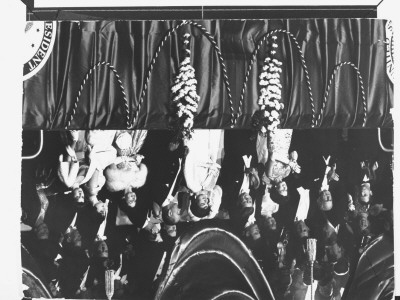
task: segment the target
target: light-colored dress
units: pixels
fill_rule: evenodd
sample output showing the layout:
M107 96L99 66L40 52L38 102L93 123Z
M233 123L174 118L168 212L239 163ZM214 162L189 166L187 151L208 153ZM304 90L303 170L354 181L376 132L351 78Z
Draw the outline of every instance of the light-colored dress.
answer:
M186 157L184 168L184 175L187 187L191 192L196 193L202 190L212 191L215 186L220 173L221 163L223 158L224 132L223 130L204 130L200 129L194 131L192 138L187 144L189 151Z
M218 179L224 154L224 131L215 129L211 130L200 129L194 131L192 138L187 144L189 151L185 161L183 170L187 188L193 193L195 194L206 191L208 193L210 210L209 215L201 219L206 219L214 218L218 213L222 197L222 190L216 183ZM192 214L189 207L188 213L190 221L198 221L200 219Z

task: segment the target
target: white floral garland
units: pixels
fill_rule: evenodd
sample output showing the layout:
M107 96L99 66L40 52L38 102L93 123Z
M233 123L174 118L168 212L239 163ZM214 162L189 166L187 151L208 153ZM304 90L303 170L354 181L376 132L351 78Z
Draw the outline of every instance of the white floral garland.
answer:
M258 104L263 112L263 117L267 119L267 123L262 125L260 130L264 135L267 131L270 133L274 133L280 123L280 118L281 112L284 108L284 104L280 102L281 98L281 92L282 86L280 82L280 75L282 71L282 62L275 58L276 50L278 46L276 42L277 36L272 36L273 41L272 45L272 49L269 56L265 59L262 71L259 77L259 85L261 86L260 93L258 100Z
M194 121L194 117L197 110L200 98L197 92L197 81L195 78L195 70L190 64L190 56L191 52L189 46L189 42L190 34L184 34L185 57L184 60L180 63L179 72L174 81L174 84L171 89L174 105L177 110L177 116L183 128L181 128L183 136L189 139L192 137L190 133L192 129Z

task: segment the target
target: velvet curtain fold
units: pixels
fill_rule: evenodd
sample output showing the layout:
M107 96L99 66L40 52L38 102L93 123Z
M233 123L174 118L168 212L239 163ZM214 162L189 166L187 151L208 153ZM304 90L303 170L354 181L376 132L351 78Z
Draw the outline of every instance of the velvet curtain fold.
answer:
M310 128L313 116L317 118L322 108L327 86L331 83L324 110L316 127L362 127L364 119L364 108L366 104L366 127L393 127L393 122L389 111L393 106L393 85L386 73L385 20L369 19L295 19L291 20L202 20L183 25L181 21L118 21L58 22L56 41L50 58L38 73L24 82L23 107L23 129L64 129L73 115L69 128L90 129L127 128L127 110L134 128L164 129L169 127L171 96L170 88L182 57L182 37L184 33L191 33L192 64L195 69L200 102L194 128L231 128L232 120L237 120L235 128L251 128L251 117L258 108L259 75L269 47L268 39L260 43L268 32L277 29L278 57L283 61L282 84L282 100L285 105L281 126L287 128ZM111 65L98 65L85 80L85 76L98 62L106 62ZM309 74L309 82L306 76L298 46ZM363 103L363 96L359 79L362 79L366 103ZM74 107L80 89L81 94L74 114ZM127 106L124 101L121 84L126 94ZM314 112L311 105L310 88L313 96ZM349 62L339 68L334 68L342 62ZM260 51L251 58L258 46ZM115 74L119 74L120 85Z

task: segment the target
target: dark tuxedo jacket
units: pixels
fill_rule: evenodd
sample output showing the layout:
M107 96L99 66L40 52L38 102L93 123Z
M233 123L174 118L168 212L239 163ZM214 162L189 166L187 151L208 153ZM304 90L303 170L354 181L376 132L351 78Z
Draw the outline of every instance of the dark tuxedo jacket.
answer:
M256 137L252 138L255 133L251 130L233 130L231 131L225 131L224 140L224 150L225 154L222 163L220 176L217 184L221 186L223 193L222 197L221 208L227 208L232 216L235 214L235 210L237 210L237 201L240 189L242 184L244 171L244 163L242 157L244 155L252 155L251 166L257 167ZM251 195L254 201L256 197L251 191Z
M75 214L78 210L74 204L74 201L71 194L57 194L59 195L48 196L49 202L49 206L46 212L44 221L48 226L50 231L57 235L64 234L73 220Z

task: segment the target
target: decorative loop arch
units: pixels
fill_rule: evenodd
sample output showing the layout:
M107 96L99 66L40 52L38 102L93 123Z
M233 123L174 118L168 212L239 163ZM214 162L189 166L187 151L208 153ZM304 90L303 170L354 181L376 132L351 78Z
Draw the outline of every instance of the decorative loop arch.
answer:
M364 114L362 127L366 127L367 117L367 103L366 101L364 88L363 81L361 74L357 66L350 62L342 62L338 64L337 64L331 74L331 76L325 92L323 102L321 108L319 116L318 114L317 124L319 121L319 126L321 126L322 122L322 118L327 102L330 90L331 87L336 74L340 68L347 65L351 67L356 71L359 84L361 90L362 98L363 110L363 114ZM355 115L352 126L354 125L357 116L357 112L358 100L357 98L356 110Z
M223 75L223 79L225 86L227 90L228 98L230 104L231 114L231 127L233 127L234 121L235 116L234 115L233 103L232 98L231 91L228 79L226 68L222 54L219 48L212 35L201 25L196 22L190 20L186 20L181 23L170 29L168 31L162 40L157 48L153 57L150 63L148 70L139 102L132 121L132 127L135 123L137 118L142 104L147 91L148 85L149 80L155 64L160 52L166 41L170 38L172 34L181 27L185 25L190 25L195 27L199 29L201 33L205 36L212 45L217 55L222 69Z
M252 55L251 60L245 75L245 79L241 93L240 98L237 116L234 124L236 124L238 118L242 112L242 108L244 100L245 91L247 87L247 83L249 78L250 73L257 55L262 45L268 38L274 34L279 33L285 33L296 46L299 55L301 60L301 64L305 74L306 78L306 83L308 91L312 113L312 118L311 127L314 127L316 124L316 118L314 101L311 86L310 78L308 70L303 53L297 40L295 36L290 32L284 29L277 29L271 31L267 33L257 42L257 46ZM287 106L289 109L290 105Z
M78 104L84 87L89 78L95 70L101 66L105 66L109 69L108 70L112 71L116 78L119 84L119 86L123 95L124 105L126 112L126 124L128 129L131 128L130 118L129 105L126 95L125 90L118 74L114 66L112 65L108 62L102 61L103 62L99 62L92 67L90 68L82 82L75 101L73 107L72 112L67 120L67 125L66 123L65 129L68 129L70 126L77 109Z

